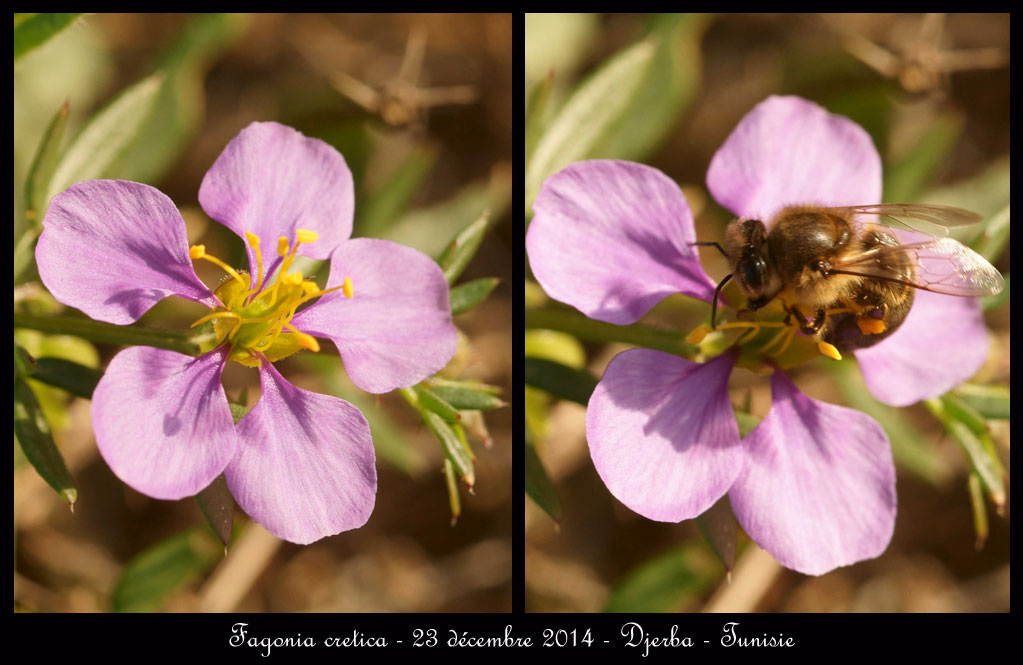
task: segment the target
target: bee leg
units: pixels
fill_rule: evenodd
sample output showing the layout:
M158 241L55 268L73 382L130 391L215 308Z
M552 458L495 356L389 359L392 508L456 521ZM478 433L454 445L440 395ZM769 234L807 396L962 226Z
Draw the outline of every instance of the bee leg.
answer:
M818 334L826 321L827 315L823 308L819 308L816 312L813 320L808 325L806 322L806 317L797 307L793 306L789 311L787 308L788 314L796 316L800 330L805 334L810 336L814 336Z

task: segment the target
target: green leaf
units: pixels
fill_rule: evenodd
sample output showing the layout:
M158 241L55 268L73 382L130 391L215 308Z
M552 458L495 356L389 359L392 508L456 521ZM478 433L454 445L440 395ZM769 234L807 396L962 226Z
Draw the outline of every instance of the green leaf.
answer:
M222 473L208 486L199 492L195 497L204 518L226 548L230 541L233 523L233 512L234 502L226 483L225 477Z
M505 402L488 390L482 390L470 384L462 384L456 381L450 381L434 378L426 381L435 394L456 409L461 410L489 410L505 406ZM498 388L493 385L486 388Z
M547 474L536 452L531 434L527 429L524 447L524 483L526 494L546 513L557 522L561 522L563 515L561 503L553 483Z
M66 100L56 113L45 131L38 147L26 180L25 195L26 216L36 228L41 228L41 221L49 201L45 197L49 189L50 181L56 169L60 146L70 113L70 105Z
M24 55L47 41L71 25L82 13L36 13L34 14L14 14L13 43L13 58L16 63Z
M983 417L989 419L1010 419L1010 389L1004 386L990 385L983 385L966 383L961 385L955 390L955 394L959 397L961 401L969 405Z
M526 384L542 389L558 397L584 405L588 403L590 397L598 382L590 373L584 370L578 370L547 359L531 357L526 357L525 362L525 380Z
M672 549L646 561L629 572L613 587L604 611L622 613L679 611L717 580L712 560L692 545Z
M986 541L988 536L989 530L988 520L981 483L977 472L970 472L968 486L971 502L972 512L976 538L976 549L981 549Z
M893 203L909 203L919 200L920 195L927 183L931 181L938 168L945 163L962 131L962 120L951 114L945 114L937 117L906 152L887 166L884 175L884 200Z
M980 236L971 243L972 248L988 260L992 262L998 259L1009 242L1010 232L1010 206L1008 204L986 222Z
M490 215L489 211L484 211L478 218L455 236L449 243L438 259L438 263L444 271L444 275L450 285L461 275L477 251L487 230Z
M657 45L656 41L645 41L632 46L611 59L573 94L555 116L538 142L525 171L525 194L526 210L530 209L543 181L549 176L571 163L593 156L593 151L620 122L634 100L640 85L644 81L656 53Z
M15 376L31 376L36 370L36 359L27 351L23 348L15 341L14 346L14 358Z
M461 418L457 409L440 397L433 390L421 384L414 387L420 407L431 411L439 416L449 423L457 423Z
M141 182L152 183L162 178L180 156L198 131L205 116L205 102L204 81L208 71L215 61L236 39L250 23L248 16L241 14L209 13L197 13L189 16L184 25L167 48L162 51L155 64L155 71L165 77L165 83L161 87L153 110L139 130L137 140L112 164L110 172L119 178Z
M473 308L486 299L499 282L499 278L493 277L480 278L452 288L450 294L450 302L453 315L461 314Z
M458 473L469 487L474 486L475 480L473 463L467 450L462 440L452 427L445 420L435 413L424 408L420 408L420 413L424 423L434 436L440 442L445 455L453 464Z
M74 395L89 399L103 374L101 371L78 363L61 358L47 357L39 357L37 361L36 371L33 378L47 384L63 389Z
M117 612L152 612L160 609L171 595L212 568L223 556L222 547L205 528L193 528L165 540L149 548L129 561L125 567L113 593L113 609Z
M989 446L967 425L953 416L946 407L944 400L933 398L925 400L925 404L964 451L974 471L988 490L994 502L998 505L1004 504L1005 492L1000 463L993 454L993 449Z
M68 503L72 510L77 499L77 490L64 461L53 440L49 424L43 416L35 396L25 378L21 376L14 376L14 430L25 456L44 480Z
M356 229L359 235L376 237L399 220L426 177L432 170L437 158L437 150L424 145L417 145L411 152L376 190L371 193L356 220Z
M541 137L546 126L549 108L549 104L554 78L553 69L548 75L537 82L527 100L525 114L524 147L524 163L529 163L536 145Z
M47 198L51 198L77 182L113 175L110 171L112 166L139 138L140 131L154 108L164 79L162 74L154 74L127 89L91 119L61 156L50 183Z
M593 149L593 156L629 160L640 160L646 157L679 122L694 99L699 87L702 67L700 42L708 22L708 16L700 14L662 14L654 17L650 37L657 45L655 54L627 109L622 112L622 120L614 130L607 132Z
M449 506L451 514L451 525L454 526L461 512L460 496L453 464L450 459L445 458L443 467L445 476L445 482L449 500Z

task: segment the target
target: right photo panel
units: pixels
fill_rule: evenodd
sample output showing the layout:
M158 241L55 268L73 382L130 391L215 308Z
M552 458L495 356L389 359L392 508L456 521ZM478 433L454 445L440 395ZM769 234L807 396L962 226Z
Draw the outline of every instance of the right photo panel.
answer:
M524 22L525 149L524 416L524 607L527 612L1008 612L1009 580L1009 16L1005 14L526 14Z

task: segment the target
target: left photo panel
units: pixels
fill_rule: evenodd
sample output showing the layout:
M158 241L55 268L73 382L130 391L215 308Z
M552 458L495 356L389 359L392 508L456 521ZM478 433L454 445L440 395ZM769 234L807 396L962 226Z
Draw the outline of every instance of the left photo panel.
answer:
M513 603L513 452L514 394L512 181L514 16L507 14L14 14L14 610L20 612L219 612L510 613Z

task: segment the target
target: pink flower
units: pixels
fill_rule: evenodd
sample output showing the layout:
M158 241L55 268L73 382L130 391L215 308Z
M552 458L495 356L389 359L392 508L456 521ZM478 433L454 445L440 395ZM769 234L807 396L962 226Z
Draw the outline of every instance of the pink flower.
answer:
M880 426L864 413L808 399L780 370L771 377L773 404L766 418L741 441L726 386L736 358L732 350L704 364L649 349L631 349L612 359L587 406L587 436L594 465L612 494L632 510L651 519L674 522L697 517L727 493L736 517L750 537L788 568L814 575L882 554L891 539L896 509L895 473L888 440ZM532 271L547 293L596 319L622 325L635 322L668 294L681 293L710 302L715 284L704 272L691 243L696 240L691 213L678 185L654 168L627 162L591 161L573 164L546 180L534 206L535 214L526 240ZM856 124L798 97L770 97L745 116L712 160L706 181L711 194L735 215L766 220L788 204L861 205L881 202L881 160L868 135ZM870 391L881 401L899 406L940 395L976 373L986 357L987 339L978 301L920 291L904 324L875 347L854 351Z
M92 414L98 448L115 474L133 488L154 498L174 500L197 494L223 472L234 498L252 518L283 539L304 544L365 524L372 512L377 487L374 454L368 423L356 406L340 399L295 388L271 364L302 349L319 350L315 336L332 339L354 384L376 394L412 385L442 368L453 355L457 344L443 272L430 258L412 249L382 240L350 239L354 201L352 177L341 155L329 145L274 122L250 124L231 141L203 179L198 198L205 212L246 240L251 272L241 273L187 243L184 222L172 201L152 186L106 179L78 183L52 199L36 251L40 276L55 298L101 321L131 324L161 299L173 294L207 305L216 332L218 347L198 358L149 347L130 347L115 355L93 395ZM259 369L262 389L260 401L235 425L219 378L228 359ZM330 272L324 291L290 267L298 251L315 259L330 259ZM191 262L202 257L221 265L231 277L213 293L197 278Z

